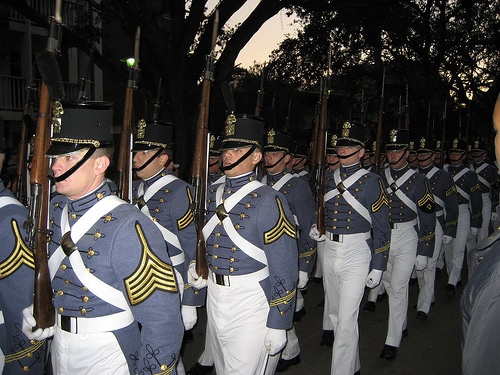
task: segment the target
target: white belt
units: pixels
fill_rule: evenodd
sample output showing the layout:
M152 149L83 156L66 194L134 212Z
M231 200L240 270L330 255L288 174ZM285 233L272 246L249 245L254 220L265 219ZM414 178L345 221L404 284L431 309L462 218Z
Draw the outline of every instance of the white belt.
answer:
M370 232L366 232L349 234L335 234L331 232L326 232L328 239L332 241L341 243L349 241L351 239L355 238L357 239L362 238L366 240L372 237Z
M438 217L444 215L444 210L442 209L443 210L436 211L436 217Z
M77 333L93 333L114 331L125 327L129 325L134 321L134 317L130 311L124 311L117 313L100 317L88 318L65 316L57 313L57 324L59 328L65 331L76 334Z
M391 223L391 228L394 229L408 229L414 227L417 223L417 219L413 219L413 220L407 222L403 222Z
M269 276L268 267L264 267L264 268L258 271L249 274L237 275L227 275L217 274L210 270L209 273L210 280L214 282L215 284L225 286L236 286L247 285L252 282L258 282L268 277Z

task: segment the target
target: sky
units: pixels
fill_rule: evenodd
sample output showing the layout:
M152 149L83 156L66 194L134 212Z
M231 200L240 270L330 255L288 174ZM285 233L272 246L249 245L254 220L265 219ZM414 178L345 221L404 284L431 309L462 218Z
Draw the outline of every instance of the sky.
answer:
M279 43L284 40L286 34L295 35L295 29L293 25L293 18L287 17L285 11L281 10L280 12L266 22L250 40L246 46L241 51L236 60L235 64L241 64L241 67L246 68L254 65L254 61L258 63L263 63L269 60L269 56L273 50L277 48ZM244 6L227 21L230 26L243 22L247 16L258 4L261 0L247 0ZM207 3L210 11L217 1L210 0Z

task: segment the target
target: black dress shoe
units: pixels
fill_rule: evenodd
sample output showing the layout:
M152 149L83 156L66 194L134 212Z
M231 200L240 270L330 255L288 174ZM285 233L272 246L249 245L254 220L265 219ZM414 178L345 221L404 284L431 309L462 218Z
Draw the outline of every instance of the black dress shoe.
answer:
M287 371L290 366L298 364L301 360L300 358L300 354L295 357L291 359L287 360L280 358L277 366L275 371L278 372L283 372Z
M320 344L320 346L324 346L333 347L334 338L334 334L333 330L323 330L323 333L322 338Z
M455 295L455 286L451 284L447 284L446 287L446 296L449 297L454 297Z
M194 366L185 373L188 375L203 375L211 373L213 370L214 366L208 366L202 365L198 362L196 362Z
M325 299L323 299L320 303L315 306L317 307L324 307L325 303Z
M402 337L407 337L409 333L408 332L408 328L405 328L402 332Z
M306 313L305 307L304 306L301 310L294 312L293 322L299 322Z
M375 302L369 301L367 301L363 309L364 311L375 312L376 310L376 306Z
M353 374L356 375L360 375L360 373L361 375L360 370L357 371Z
M381 358L389 360L393 360L396 358L397 354L397 347L392 346L388 345L384 345L384 347L380 355L380 359Z
M409 284L410 286L417 285L418 283L418 278L410 278Z
M418 311L417 314L417 319L420 320L427 320L428 318L428 314L422 311Z
M462 285L462 281L461 280L457 282L456 287L461 287Z

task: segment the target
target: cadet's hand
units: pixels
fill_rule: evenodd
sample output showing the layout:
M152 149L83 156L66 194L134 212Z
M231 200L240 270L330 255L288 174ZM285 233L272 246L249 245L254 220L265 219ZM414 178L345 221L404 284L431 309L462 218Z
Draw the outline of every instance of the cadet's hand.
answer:
M54 335L54 326L42 329L43 328L39 328L34 331L33 332L33 328L36 327L36 320L33 314L33 305L30 305L23 310L23 314L22 331L30 340L36 340L40 341L45 339Z
M299 277L297 287L298 289L302 289L305 288L308 282L309 278L308 273L304 271L299 271Z
M498 220L498 214L496 212L492 212L491 215L491 221L494 222Z
M421 255L417 255L415 261L415 269L418 271L424 270L427 267L428 257Z
M194 287L198 289L199 289L203 288L207 286L207 280L198 275L196 271L196 262L192 261L189 266L188 271L188 283Z
M318 230L316 224L313 224L310 230L309 234L311 238L318 242L324 241L326 237L325 237L324 233L322 236Z
M450 244L453 239L452 237L447 235L443 235L442 242L443 240L443 243L447 245Z
M197 310L196 306L194 306L182 305L181 310L182 319L183 321L185 330L189 330L193 328L197 321Z
M286 330L268 328L265 338L264 343L266 350L269 355L274 355L278 353L285 345L287 341Z
M470 230L470 235L472 236L476 236L478 234L478 230L480 229L473 227L471 227Z
M372 269L365 279L365 285L370 288L373 288L377 286L380 282L382 277L383 271L381 270L376 269Z

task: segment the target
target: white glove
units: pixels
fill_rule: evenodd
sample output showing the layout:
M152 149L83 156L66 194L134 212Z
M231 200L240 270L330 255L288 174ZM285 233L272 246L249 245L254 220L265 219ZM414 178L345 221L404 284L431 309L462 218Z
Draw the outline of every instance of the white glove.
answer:
M268 354L273 355L277 354L285 345L287 341L286 330L268 328L264 341L264 345Z
M313 224L310 230L309 234L311 238L318 242L321 242L325 240L325 234L321 235L318 229L317 228L316 224Z
M182 318L184 325L185 330L189 330L193 328L197 321L197 310L196 306L181 305L181 312Z
M35 318L33 314L33 305L30 305L23 310L23 314L22 331L30 340L36 340L40 341L45 339L54 335L54 326L42 329L43 328L39 328L34 331L33 330L37 323Z
M427 267L428 257L421 255L417 255L415 261L415 269L418 271L420 271L426 268Z
M305 288L308 282L309 278L308 273L304 271L299 271L299 275L297 287L298 289L302 289Z
M442 242L443 240L443 243L447 245L450 244L453 239L453 237L447 235L443 235Z
M376 269L372 269L365 279L365 283L367 287L372 288L376 287L380 282L382 277L383 271L381 270Z
M473 227L471 227L470 230L470 235L472 236L476 236L478 234L478 230L480 229Z
M188 283L192 286L198 289L200 289L206 287L208 283L206 279L204 279L197 274L196 269L196 262L194 261L190 263L188 270Z
M498 220L498 214L496 212L492 212L491 215L491 221L494 222Z

